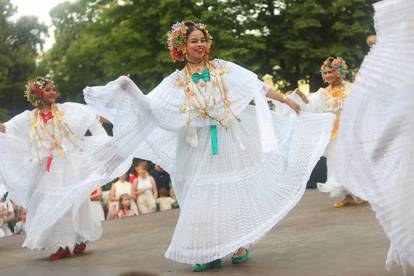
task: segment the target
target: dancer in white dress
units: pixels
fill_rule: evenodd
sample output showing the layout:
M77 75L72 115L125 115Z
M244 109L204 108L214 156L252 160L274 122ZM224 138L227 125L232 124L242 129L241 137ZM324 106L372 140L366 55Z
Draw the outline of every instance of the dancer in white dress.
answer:
M334 204L335 209L351 205L360 205L364 201L357 197L354 198L337 179L333 164L335 160L334 150L341 118L341 112L350 91L350 83L345 79L349 71L345 60L339 57L337 58L330 57L323 62L321 69L323 81L329 85L325 88L321 88L316 92L307 97L298 89L290 96L299 103L304 111L321 113L328 112L334 114L336 118L333 129L331 140L324 155L327 157L327 183L318 183L318 188L321 192L330 193L330 197L344 197L344 199Z
M56 92L55 84L51 80L39 77L28 84L25 94L26 98L35 106L34 110L21 113L4 124L0 124L0 182L4 183L10 194L10 199L27 209L26 237L23 246L33 249L52 249L57 251L49 257L53 261L71 255L70 248L74 246L74 254L80 254L84 253L87 241L96 241L101 235L102 231L99 219L91 207L89 195L97 186L104 184L106 180L90 171L90 163L85 156L110 139L96 117L85 105L73 103L55 104ZM84 136L89 130L94 136Z
M220 266L221 258L233 252L232 262L236 264L247 261L250 253L248 245L260 239L292 209L302 197L312 169L323 153L329 140L334 117L330 114L304 114L300 116L285 118L277 116L269 110L265 96L281 101L296 111L300 111L298 104L263 84L255 74L233 63L217 59L209 61L208 57L212 40L204 25L186 21L174 25L168 35L168 42L172 58L186 63L183 70L174 72L163 80L152 92L145 96L128 77L122 77L101 87L89 87L84 90L85 99L88 105L114 124L114 140L96 151L95 158L103 173L111 173L114 169L121 172L125 170L134 156L153 161L163 167L172 177L181 212L171 243L166 253L166 257L178 262L194 264L193 270L198 271ZM255 98L255 107L248 104Z
M338 175L338 179L353 193L367 200L370 204L390 241L390 247L387 259L387 268L394 261L400 264L414 266L414 191L413 187L414 171L414 118L413 114L414 104L414 72L412 68L414 61L414 0L385 0L375 4L375 23L377 38L377 43L372 48L362 64L355 82L351 87L352 91L343 110L341 123L335 151L336 160L334 165Z

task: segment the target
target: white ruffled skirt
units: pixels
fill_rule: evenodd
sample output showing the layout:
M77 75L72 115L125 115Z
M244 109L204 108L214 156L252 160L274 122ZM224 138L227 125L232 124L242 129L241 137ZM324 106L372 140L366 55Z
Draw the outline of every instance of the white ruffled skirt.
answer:
M52 162L50 173L46 172L46 160L41 160L40 164L36 161L31 162L29 158L29 143L13 136L0 134L0 175L2 182L8 184L6 188L11 193L9 198L28 209L26 224L26 236L23 246L32 249L51 249L55 250L60 247L72 247L77 243L98 240L103 233L99 219L91 205L89 198L91 191L105 183L105 179L90 171L90 164L85 153L81 154L75 150L67 152L63 158L55 157ZM86 137L81 145L82 148L91 150L108 140L102 137Z
M187 130L183 129L177 132L156 128L145 135L132 155L158 163L171 174L181 210L180 216L170 245L165 255L169 259L179 262L192 264L199 263L206 263L231 253L240 247L257 241L282 219L297 203L301 198L312 170L323 153L330 138L333 118L330 114L303 114L298 117L280 117L273 113L273 120L278 141L278 151L268 154L262 153L255 109L249 105L241 115L241 124L226 129L218 127L218 155L213 155L211 147L210 127L197 127L198 147L193 147L186 142ZM140 135L140 127L133 127L128 132L130 136ZM103 148L97 151L97 160L101 160L107 154ZM117 147L124 147L117 141Z
M375 4L375 21L378 41L364 61L343 111L335 155L336 156L335 169L339 174L338 178L352 193L369 201L378 219L391 243L387 259L387 267L394 261L404 265L409 264L414 266L414 191L413 187L414 171L414 118L413 114L414 104L414 72L412 68L414 61L414 0L387 0Z
M330 114L312 114L304 113L299 116L283 117L269 111L266 104L253 106L247 105L239 115L241 122L237 125L232 125L227 128L217 127L218 154L213 156L210 129L209 124L187 127L184 120L177 122L173 120L160 121L160 117L153 114L154 110L162 111L162 106L170 112L179 112L178 107L166 105L174 95L167 90L162 97L156 97L151 93L145 97L137 86L127 78L122 77L104 86L89 87L84 90L85 100L90 107L110 120L114 125L114 139L109 143L101 147L94 153L96 169L105 174L121 174L128 168L133 157L150 160L164 168L171 176L181 211L173 237L165 256L174 261L191 264L206 263L225 256L235 251L240 247L253 243L261 238L285 216L300 200L306 188L306 184L315 165L323 154L330 139L334 116ZM277 149L265 154L262 146L264 124L260 124L258 116L268 115L267 128L274 128L277 141ZM192 142L199 141L194 148L188 141L190 136Z
M337 178L334 164L335 162L335 156L334 152L336 141L334 140L329 143L329 144L324 155L327 159L327 179L326 183L317 183L317 187L319 191L324 193L328 193L330 197L334 198L343 197L350 192L345 188L343 184L339 182Z
M177 164L173 172L174 183L181 208L180 216L170 245L165 255L172 260L185 263L205 263L222 257L233 252L238 248L253 243L262 237L294 207L301 198L305 190L307 181L313 168L323 153L330 136L332 117L328 115L305 114L295 118L285 118L273 116L279 150L269 154L262 154L255 114L253 107L249 106L241 116L241 124L227 129L219 128L218 135L219 155L212 155L211 151L210 132L208 127L198 128L199 147L193 149L185 140L185 131L181 132L177 140Z

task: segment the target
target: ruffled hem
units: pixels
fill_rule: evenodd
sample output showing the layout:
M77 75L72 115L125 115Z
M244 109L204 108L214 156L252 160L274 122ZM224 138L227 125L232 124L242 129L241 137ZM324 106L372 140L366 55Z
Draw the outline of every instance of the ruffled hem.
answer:
M413 200L414 194L412 187L414 167L413 157L414 151L412 144L414 134L412 126L414 125L412 110L414 106L412 91L414 76L411 66L414 55L413 43L414 39L414 2L410 0L387 0L374 4L375 12L375 24L377 36L377 43L365 58L355 82L351 87L352 91L342 112L340 129L335 152L336 160L334 164L338 179L354 194L367 200L375 212L376 216L391 244L387 258L387 268L394 261L402 265L407 264L414 265L414 225L412 221Z
M182 202L180 217L170 246L165 255L169 259L179 262L191 264L200 263L206 263L225 256L235 251L240 247L256 242L275 226L297 203L301 198L306 188L306 184L313 168L323 153L330 138L330 127L334 118L329 114L304 114L302 118L306 122L301 122L301 118L285 119L274 125L284 130L285 135L279 136L280 140L279 151L262 157L260 161L247 169L240 171L227 172L219 171L215 174L210 171L203 174L197 173L183 183L176 183L177 191ZM304 137L306 132L309 135L315 134L315 138L299 147L299 137ZM254 117L253 112L246 111L241 121L249 127L253 120L249 121L248 116ZM291 155L302 156L295 164L289 161ZM227 143L222 154L232 155ZM283 128L283 124L291 125L293 133ZM246 142L243 135L238 133L242 144ZM209 165L201 162L200 166L205 170ZM210 242L210 238L216 246L207 246ZM306 120L307 117L312 118L314 124ZM247 147L245 155L252 154ZM221 137L222 143L226 143L225 136ZM239 159L246 158L243 154L239 154ZM238 164L250 161L245 159ZM203 136L199 133L199 137L203 141ZM233 167L237 168L237 164L233 162ZM220 239L220 235L227 238ZM195 171L189 169L183 171ZM236 225L230 227L225 225Z
M210 256L198 257L204 255L203 252L196 252L192 251L176 253L170 247L165 254L165 257L174 261L190 264L202 264L210 262L217 259L223 258L228 255L231 254L240 248L255 243L264 237L278 222L284 218L293 207L295 207L302 197L306 189L306 184L314 166L320 158L324 150L329 139L330 134L328 131L325 135L321 135L321 139L313 154L306 172L303 178L303 183L296 194L289 203L272 218L259 227L254 231L245 236L244 238L225 245L218 249L214 250L217 253ZM263 170L272 169L268 167L263 167Z

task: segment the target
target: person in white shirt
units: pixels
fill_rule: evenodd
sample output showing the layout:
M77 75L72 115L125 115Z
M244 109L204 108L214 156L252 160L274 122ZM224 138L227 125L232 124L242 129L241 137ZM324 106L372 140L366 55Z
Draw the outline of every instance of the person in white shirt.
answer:
M142 214L152 213L156 211L156 199L158 196L157 187L154 178L150 175L149 175L147 162L143 161L138 163L138 173L139 177L134 181L138 208L139 212Z

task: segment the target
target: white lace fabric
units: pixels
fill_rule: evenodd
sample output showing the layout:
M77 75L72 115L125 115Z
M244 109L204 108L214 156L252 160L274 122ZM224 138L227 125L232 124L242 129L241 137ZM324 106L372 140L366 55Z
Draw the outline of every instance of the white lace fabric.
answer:
M269 111L266 104L253 106L247 105L253 98L264 99L264 86L253 73L235 64L219 60L218 64L230 70L224 76L225 83L228 88L233 110L241 119L241 123L232 125L227 128L217 127L218 154L213 156L210 133L211 120L196 119L191 126L197 137L197 145L187 142L188 130L185 115L178 110L184 99L184 92L181 87L176 85L178 71L164 79L158 87L145 96L134 83L124 76L102 87L89 87L84 90L85 100L90 107L105 116L115 124L113 140L96 153L97 167L103 174L109 174L114 170L120 172L124 170L134 156L150 160L160 165L170 173L181 209L180 216L170 245L166 253L166 258L185 263L206 263L235 251L239 247L257 241L292 209L304 193L307 181L314 166L322 154L329 140L334 116L327 114L303 114L298 117L280 117ZM263 147L262 142L266 144L273 131L275 147ZM109 163L103 156L110 157Z
M26 238L23 245L31 249L55 249L66 246L74 246L77 242L98 240L102 233L100 222L90 205L89 195L95 188L104 184L107 180L92 172L88 154L110 139L98 121L96 115L90 111L83 105L72 103L58 104L59 110L63 112L63 120L73 132L73 137L82 150L74 148L73 144L65 139L61 140L64 151L64 157L54 156L51 165L50 172L46 172L47 153L41 151L39 160L30 157L34 149L30 147L30 124L34 111L25 111L6 123L6 134L0 134L0 173L2 180L10 194L10 198L18 204L28 209L26 227ZM84 136L88 128L94 136Z
M410 0L385 0L375 4L375 24L377 35L377 43L365 58L355 83L351 87L352 91L344 108L335 153L336 158L335 169L339 173L338 178L351 192L369 201L391 244L387 259L387 268L394 261L405 266L407 264L414 265L414 191L412 187L414 175L414 148L413 144L414 132L414 119L412 112L414 105L413 89L414 85L414 74L412 68L414 57L414 2Z

